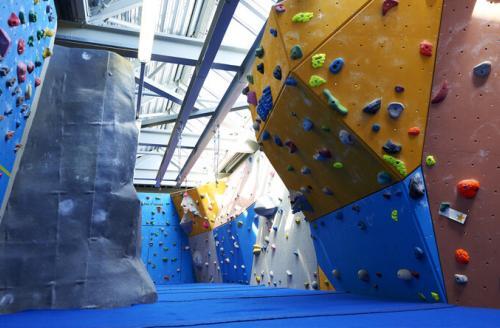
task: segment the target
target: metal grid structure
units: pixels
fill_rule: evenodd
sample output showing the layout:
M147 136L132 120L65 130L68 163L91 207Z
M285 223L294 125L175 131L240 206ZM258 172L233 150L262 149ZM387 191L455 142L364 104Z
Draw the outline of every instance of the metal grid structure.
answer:
M244 97L240 95L223 121L210 122L212 115L220 110L222 99L227 98L236 77L242 73L242 66L264 25L270 8L277 0L240 0L228 26L222 42L195 102L182 134L178 134L179 140L160 186L179 186L178 181L182 174L183 186L194 186L215 179L218 173L235 163L243 154L255 152L256 146L250 113ZM156 29L155 48L152 61L146 64L139 116L142 124L134 179L134 183L142 185L155 185L162 159L171 137L183 103L190 92L190 83L197 68L197 58L208 40L211 25L221 0L162 0L160 16ZM83 25L60 24L59 44L94 47L115 50L131 58L136 68L136 81L140 84L140 63L134 58L134 43L139 35L142 0L84 0L85 13L74 19ZM212 125L212 131L207 131L207 125ZM201 143L200 137L207 139Z

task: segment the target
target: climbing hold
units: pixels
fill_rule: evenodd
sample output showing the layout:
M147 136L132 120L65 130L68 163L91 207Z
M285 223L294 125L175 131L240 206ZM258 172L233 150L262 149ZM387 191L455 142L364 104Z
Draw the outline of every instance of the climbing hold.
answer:
M273 104L273 100L270 86L266 86L263 90L261 98L259 99L256 111L260 118L264 121L266 121L271 110L272 110Z
M409 193L410 197L414 199L418 199L422 198L425 194L425 187L423 179L421 175L422 174L417 173L411 177L409 184Z
M374 100L369 103L363 108L363 112L369 114L373 115L377 113L381 107L381 98L379 98Z
M293 252L295 256L299 256L299 252L300 251L296 250ZM299 222L300 222L300 221L299 220Z
M316 290L319 288L319 285L317 281L312 281L311 283L311 287Z
M297 23L303 23L308 22L313 18L314 14L313 12L299 12L292 17L292 22Z
M292 47L290 51L290 58L293 60L297 60L303 57L303 55L302 48L299 46L301 45L296 45Z
M392 156L388 155L383 155L383 159L389 164L395 168L402 176L406 176L407 175L407 171L406 166L404 162Z
M438 92L432 97L431 102L433 104L439 103L443 101L446 97L448 93L449 89L449 88L447 80L444 80L441 85Z
M255 131L259 131L260 129L260 119L259 121L258 119L254 121L252 125L252 126Z
M292 86L297 86L298 82L292 77L288 77L285 81L285 85Z
M23 39L19 39L18 42L17 47L17 51L19 55L23 54L25 50L26 45L24 40Z
M425 254L423 250L419 247L415 247L414 250L415 257L418 259L422 259L423 258Z
M387 108L389 115L392 119L396 119L400 117L405 108L403 104L398 102L393 102L389 104Z
M247 103L252 105L257 106L258 103L256 93L253 91L251 91L247 93Z
M255 275L255 278L256 282L260 284L261 280L261 277L257 275L256 277Z
M283 145L281 138L277 135L274 136L274 141L277 146L282 147Z
M333 277L337 279L341 279L339 278L341 277L339 269L333 269L332 272Z
M325 148L321 148L314 154L313 158L316 160L320 161L324 161L332 158L332 155L329 149Z
M254 244L253 247L253 254L255 255L259 255L261 253L262 247L260 245L256 244Z
M385 16L389 10L397 6L398 6L399 2L398 0L384 0L382 7L382 15Z
M361 269L357 271L358 279L366 282L369 281L369 274L367 270L365 269Z
M31 99L32 93L32 88L31 84L28 84L25 92L25 99L27 99L27 100Z
M278 13L282 13L286 11L286 9L284 5L283 4L279 4L279 3L274 6L276 12Z
M342 169L344 166L342 162L337 162L339 161L333 163L333 167L336 169Z
M37 21L37 13L33 11L30 11L28 15L29 22L34 23Z
M288 165L287 167L287 171L292 172L290 171L294 171L294 167L292 165Z
M311 57L311 63L313 68L321 68L326 60L326 54L316 54Z
M309 85L312 87L317 87L327 82L326 81L326 80L321 77L317 75L312 75L309 80Z
M253 75L249 74L246 76L247 81L251 84L254 84L254 79Z
M26 23L25 16L24 12L22 11L20 11L18 15L19 19L21 24L25 24Z
M297 146L296 145L293 141L289 140L288 139L285 143L285 146L288 147L289 151L289 153L293 154L294 153L298 150Z
M45 37L53 37L55 35L55 31L51 29L47 28L45 28L44 33Z
M398 86L400 85L396 86L395 87L394 89L396 93L403 93L405 90L406 89L402 86Z
M398 222L399 218L398 220L398 211L399 210L396 209L392 210L391 215L391 219L396 222Z
M333 195L333 191L328 187L324 187L323 186L322 191L324 194L329 196Z
M10 131L10 130L6 132L5 136L5 140L7 141L13 138L15 132L14 131Z
M458 274L454 274L454 278L456 283L460 285L466 284L468 281L468 277L466 275Z
M331 130L328 126L322 125L321 128L322 131L326 132L330 132Z
M280 66L278 64L274 69L273 71L273 75L275 79L280 80L282 79L282 71Z
M392 182L392 178L390 174L388 172L382 171L377 174L377 182L382 185L387 184Z
M420 52L421 55L429 57L432 56L433 51L433 47L432 43L426 40L423 40L420 44L419 46Z
M380 131L381 127L380 124L376 123L375 122L372 126L372 131L376 133Z
M4 77L8 75L10 72L10 68L8 67L1 67L0 70L0 77Z
M50 48L46 48L43 50L42 57L45 59L51 56L52 56L52 50L51 52Z
M265 53L264 48L261 46L259 47L255 50L255 56L259 58L263 58Z
M434 156L432 155L428 155L426 158L426 164L429 168L430 167L434 166L437 162Z
M350 145L354 144L354 138L352 135L352 134L347 131L342 129L342 130L339 131L339 138L342 144L346 145Z
M270 133L266 130L264 132L263 130L262 136L262 140L269 140L271 136L270 137Z
M259 63L256 67L257 71L261 73L262 74L264 74L264 63Z
M25 82L27 73L27 67L25 63L21 62L19 62L17 66L17 75L18 83L22 83Z
M398 144L393 143L392 140L389 139L383 146L382 148L384 152L385 152L388 154L397 154L401 152L402 148L402 146Z
M397 275L398 279L399 279L407 281L412 280L413 277L411 271L407 269L400 269L397 271Z
M440 298L439 294L435 292L431 292L431 296L436 302L440 300Z
M8 25L11 27L15 27L20 25L21 23L20 19L18 17L15 13L11 13L8 19Z
M323 91L323 95L327 98L328 104L330 107L334 109L342 115L347 115L348 113L348 109L341 104L333 95L329 89L324 89Z
M278 31L274 28L270 28L269 32L271 32L269 33L275 37L277 37L278 33Z
M250 90L249 86L246 86L244 89L243 87L242 94L246 96Z
M367 229L367 225L366 222L365 222L361 220L360 220L357 225L359 226L357 227L361 230L365 230Z
M459 181L457 185L457 190L463 197L468 198L470 199L475 197L480 187L480 182L474 179L465 179L460 181Z
M344 59L341 57L339 57L332 61L332 62L329 67L329 71L333 74L338 74L342 69L344 65Z
M489 61L485 61L477 65L473 68L473 73L476 77L483 78L488 77L491 71L491 62Z
M302 125L304 130L307 131L311 131L313 129L314 125L312 121L310 119L306 118L303 121Z
M292 276L292 272L290 270L286 270L286 273L289 278L293 277Z
M412 127L408 129L408 135L413 136L418 136L420 133L420 128L418 127Z
M464 249L460 248L455 250L455 258L458 263L464 264L468 264L470 261L470 256L468 252Z
M301 174L306 175L310 174L311 173L311 169L309 167L305 166L301 168Z
M0 28L0 60L4 58L9 49L11 44L11 40L8 34L4 29Z

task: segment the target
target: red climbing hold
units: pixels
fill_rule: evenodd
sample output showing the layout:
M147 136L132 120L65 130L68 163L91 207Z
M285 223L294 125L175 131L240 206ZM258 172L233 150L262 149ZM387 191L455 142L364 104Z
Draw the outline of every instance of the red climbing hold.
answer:
M14 131L9 131L11 130L7 131L5 135L5 139L6 141L12 139L12 138L14 135Z
M25 82L27 73L27 66L23 62L19 62L17 66L17 75L18 83L22 83Z
M419 127L412 127L408 129L408 135L413 136L417 136L419 135L421 130L420 129Z
M19 55L23 54L25 50L26 45L24 40L23 39L19 39L18 42L17 47L17 51Z
M396 7L399 3L399 1L397 0L384 0L382 7L382 15L385 16L388 11L394 7Z
M11 14L8 19L8 25L11 27L15 27L20 25L21 23L19 18L15 13L11 13Z
M431 102L433 104L439 103L443 101L446 97L448 93L449 89L448 82L447 80L444 80L441 85L438 92L432 97Z
M28 62L27 65L27 70L29 74L30 72L30 74L34 71L35 67L35 66L33 62Z
M470 261L470 256L466 250L460 248L455 250L455 258L457 262L464 264L468 264Z
M0 60L5 57L6 54L9 48L10 48L11 40L7 32L1 28L0 29Z
M35 87L36 87L40 86L41 82L41 80L38 76L36 79L35 77Z
M474 179L465 179L458 182L457 187L458 192L464 197L467 198L474 198L476 195L480 187L480 182Z
M421 55L429 57L432 56L433 50L433 45L429 41L425 40L420 43L420 53Z
M297 151L297 147L295 143L293 141L289 140L288 139L285 143L285 146L289 148L289 152L292 154L296 152Z

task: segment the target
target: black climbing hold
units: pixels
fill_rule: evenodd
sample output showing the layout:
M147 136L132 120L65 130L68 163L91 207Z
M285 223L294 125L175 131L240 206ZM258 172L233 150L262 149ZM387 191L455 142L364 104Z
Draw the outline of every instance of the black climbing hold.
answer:
M273 71L273 75L275 79L280 80L282 79L282 71L280 66L278 64Z
M358 228L361 230L366 230L367 228L367 226L365 222L363 221L359 221L358 224Z
M473 72L473 74L477 77L483 78L488 76L490 74L491 70L491 62L489 61L485 61L481 63L474 67Z
M423 250L419 247L415 247L414 250L415 257L418 259L422 259L423 258L425 254Z
M383 197L387 199L390 199L392 195L393 194L389 191L385 191L383 194Z
M390 139L383 145L382 149L388 154L397 154L401 151L402 147L403 146L393 143Z
M360 206L358 205L353 205L351 208L354 212L359 213L360 213Z
M307 175L311 173L311 169L309 167L305 166L301 168L301 172L303 175Z
M391 118L396 119L400 117L405 108L403 104L401 103L395 102L393 102L389 104L387 108L389 115Z
M242 94L244 95L247 95L250 90L248 86L247 86L242 90Z
M264 74L264 65L265 64L262 63L258 64L256 68L258 69L256 70L262 74Z
M6 81L6 87L9 88L10 88L15 85L16 81L16 78L12 78Z
M286 85L291 86L297 86L298 83L297 82L293 77L288 77L285 82Z
M259 58L263 58L265 53L264 49L261 45L261 47L258 47L255 51L255 56Z
M0 77L4 77L8 75L10 72L10 68L8 67L1 67L0 70Z
M372 126L372 131L375 132L379 132L381 128L380 124L376 123L375 122Z
M334 74L338 74L342 69L344 65L344 59L340 57L334 60L333 60L329 67L330 72Z
M292 60L296 60L301 58L303 57L303 53L301 47L298 45L296 45L291 48L290 56Z
M425 185L423 179L423 177L418 173L411 177L409 184L409 193L410 197L414 199L418 199L422 198L425 194Z
M379 98L374 100L369 103L363 108L363 112L369 114L373 115L377 113L381 107L381 98Z
M269 32L271 32L269 33L275 37L277 37L278 33L278 31L276 29L272 28L270 28Z

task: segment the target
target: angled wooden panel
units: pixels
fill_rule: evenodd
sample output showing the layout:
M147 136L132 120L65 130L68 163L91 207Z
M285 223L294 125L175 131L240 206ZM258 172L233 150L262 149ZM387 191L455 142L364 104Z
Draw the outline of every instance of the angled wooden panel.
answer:
M341 130L352 133L339 117L335 111L326 106L310 91L308 87L299 81L297 87L289 86L285 87L267 126L266 131L271 135L270 139L262 142L264 151L278 173L289 189L297 191L310 186L311 190L307 197L315 212L304 212L308 220L313 220L378 190L384 187L377 180L377 176L380 172L389 171L371 150L367 149L359 139L354 138L353 144L347 145L343 144L339 137ZM313 158L316 152L324 147L332 153L332 159L321 161ZM291 140L297 146L297 151L291 154L285 144L287 140ZM304 118L309 120L315 125L311 131L304 131L303 126ZM272 138L278 135L284 145L280 148ZM333 191L333 195L327 195L321 190L326 187ZM310 174L302 174L301 169L305 166L311 170ZM343 168L333 168L335 162L342 163ZM396 174L389 172L393 181L398 179Z
M311 88L321 99L324 104L328 102L322 91L327 87L332 93L350 112L341 119L381 157L384 155L383 146L389 140L402 146L401 152L394 156L405 162L407 174L418 167L421 161L423 140L430 95L435 56L425 56L420 53L420 43L426 39L435 47L439 28L442 5L442 0L410 0L402 2L382 16L382 1L373 1L360 12L349 22L314 52L326 54L325 66L313 69L310 57L299 66L296 72L304 82L308 82L312 75L318 75L327 81L324 85ZM398 119L390 118L387 108L390 102L398 102L404 105L405 109ZM372 115L363 112L365 105L381 97L381 107L378 113ZM332 74L329 70L330 63L341 56L345 62L342 70L337 74ZM408 134L409 128L419 128L421 132L417 137ZM380 124L380 131L374 133L372 129L373 124ZM404 87L404 92L396 92L396 86Z

